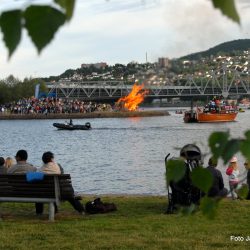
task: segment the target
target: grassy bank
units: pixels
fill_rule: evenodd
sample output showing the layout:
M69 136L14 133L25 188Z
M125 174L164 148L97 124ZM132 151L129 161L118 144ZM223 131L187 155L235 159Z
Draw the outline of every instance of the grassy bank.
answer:
M165 116L170 114L166 111L158 110L151 110L149 111L130 111L132 112L126 111L120 112L116 111L110 112L102 112L80 113L74 113L54 114L50 114L46 115L42 114L1 114L0 112L0 120L20 120L41 119L76 119L97 118L117 118L138 117L144 117L161 116Z
M165 197L142 197L124 196L116 197L111 196L109 197L103 197L103 201L113 202L117 205L118 211L108 214L89 215L81 216L74 212L67 202L63 203L54 223L48 222L48 213L37 219L34 212L34 204L4 203L0 203L1 215L0 248L3 249L115 249L125 249L129 250L138 249L179 249L249 249L250 241L234 241L230 240L230 235L246 237L250 235L249 223L250 219L250 201L241 201L223 200L219 208L218 214L215 220L208 220L199 212L191 216L173 215L168 215L164 214L167 203ZM92 198L84 198L84 202Z

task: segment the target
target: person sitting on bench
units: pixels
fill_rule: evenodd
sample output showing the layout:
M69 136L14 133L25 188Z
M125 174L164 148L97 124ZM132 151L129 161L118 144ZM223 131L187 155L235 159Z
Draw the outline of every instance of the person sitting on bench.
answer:
M42 172L46 174L62 174L61 168L54 160L54 155L52 152L48 151L49 152L45 152L42 157L42 160L44 164L40 169L39 167L37 171ZM67 199L71 204L75 210L84 215L85 213L85 211L83 206L77 198L78 197L73 196L71 197L73 198ZM36 203L36 213L39 215L43 213L43 203ZM56 204L55 205L55 211L57 212L58 210ZM73 186L72 189L73 191Z
M17 163L9 168L7 169L7 173L10 174L24 174L28 172L36 172L37 168L32 165L33 164L27 163L28 155L27 151L22 149L17 152L15 158Z

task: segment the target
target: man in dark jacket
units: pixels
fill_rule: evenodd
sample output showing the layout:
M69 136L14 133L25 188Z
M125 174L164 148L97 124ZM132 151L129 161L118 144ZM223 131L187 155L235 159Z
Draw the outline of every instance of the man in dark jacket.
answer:
M220 197L218 198L226 197L228 193L228 191L224 186L223 178L221 172L217 169L216 168L218 163L216 159L210 158L208 162L208 165L207 170L209 170L213 177L213 183L208 193L208 196L211 197Z

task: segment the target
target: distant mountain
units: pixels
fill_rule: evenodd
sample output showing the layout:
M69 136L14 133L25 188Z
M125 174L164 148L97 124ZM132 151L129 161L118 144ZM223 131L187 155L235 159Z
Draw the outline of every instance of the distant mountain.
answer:
M238 39L240 40L236 40L228 42L223 43L207 50L202 52L193 53L180 58L178 59L191 60L197 60L203 57L209 57L212 55L216 55L219 53L225 54L229 55L237 51L250 50L250 39Z

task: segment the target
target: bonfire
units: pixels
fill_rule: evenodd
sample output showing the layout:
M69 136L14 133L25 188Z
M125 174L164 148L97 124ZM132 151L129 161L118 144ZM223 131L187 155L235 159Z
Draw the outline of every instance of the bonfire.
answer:
M120 98L116 103L119 108L120 106L120 109L131 111L135 111L138 109L138 105L144 101L145 97L149 92L148 90L144 89L144 84L140 85L134 84L131 91L127 96L123 97Z

